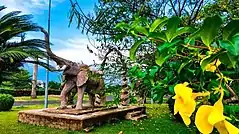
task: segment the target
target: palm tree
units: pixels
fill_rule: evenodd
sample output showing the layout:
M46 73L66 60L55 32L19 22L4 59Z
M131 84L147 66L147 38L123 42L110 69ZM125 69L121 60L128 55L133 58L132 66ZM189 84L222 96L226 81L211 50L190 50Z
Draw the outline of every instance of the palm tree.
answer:
M43 61L47 59L47 55L45 51L46 46L46 42L44 40L36 39L24 40L16 41L13 39L21 37L24 33L32 31L40 31L42 28L37 25L31 21L32 17L31 15L22 15L21 16L20 11L14 11L1 16L0 17L0 85L2 81L7 79L11 79L11 72L17 71L19 66L20 67L25 63L35 63L42 66L47 68L50 69L50 67ZM0 6L0 14L7 7L1 6ZM33 60L37 58L40 60L36 61Z

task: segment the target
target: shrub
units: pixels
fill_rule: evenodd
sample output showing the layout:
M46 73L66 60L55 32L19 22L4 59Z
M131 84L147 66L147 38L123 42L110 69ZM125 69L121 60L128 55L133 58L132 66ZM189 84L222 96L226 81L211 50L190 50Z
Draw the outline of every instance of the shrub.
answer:
M12 107L14 103L14 99L12 95L6 94L0 94L0 111L9 111Z

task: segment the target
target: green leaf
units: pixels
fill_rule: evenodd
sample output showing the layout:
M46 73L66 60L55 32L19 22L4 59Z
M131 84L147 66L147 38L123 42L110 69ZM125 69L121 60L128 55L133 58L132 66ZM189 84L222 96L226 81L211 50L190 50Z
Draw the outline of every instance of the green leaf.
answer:
M180 29L179 27L173 35L170 41L171 41L175 38L183 34L188 33L192 33L194 30L190 27L180 27Z
M222 23L222 18L221 20L220 16L216 15L217 16L209 17L205 19L200 31L200 35L203 42L206 46L210 47L210 45L213 41L215 37L218 33L218 29L219 29Z
M163 18L159 18L154 21L151 26L149 31L152 32L154 32L156 28L160 27L158 28L160 28L165 25L168 19L167 17L161 17Z
M131 60L135 60L136 58L136 52L139 47L144 41L143 39L136 41L132 47L131 46L130 53L130 58Z
M139 26L135 26L134 30L139 33L141 33L147 36L148 36L149 33L145 27Z
M169 54L168 56L168 51L165 51L160 54L159 54L158 50L155 55L155 61L157 65L162 66L162 65L170 56Z
M233 36L234 35L239 32L239 20L233 20L230 22L224 27L223 32L223 40L230 40Z
M172 38L176 32L177 28L178 30L178 25L179 25L181 20L180 19L179 17L173 17L169 19L167 25L167 30L165 31L167 39L169 42L173 39Z
M125 37L125 35L123 34L118 34L115 36L114 37L115 42L117 42Z
M174 86L176 85L170 85L169 87L169 91L173 96L175 94L174 90Z
M197 37L200 37L200 29L191 34L186 38L185 37L185 42L184 40L185 44L189 44L187 43L191 44L191 42L194 42Z
M165 33L161 32L150 32L148 36L150 39L155 40L159 40L157 39L162 40L164 40L162 41L167 42L167 39Z
M118 23L115 27L115 28L123 30L126 29L130 29L130 25L124 22L122 22Z
M169 43L171 42L166 42L161 45L158 46L157 49L160 53L166 49L167 49L175 45L181 41L182 40L174 40L176 41Z
M143 72L141 71L137 73L137 77L141 79L145 78L146 76L146 72Z
M159 84L155 85L157 86L153 86L151 90L153 91L153 95L152 93L153 96L152 97L154 101L159 101L159 103L162 103L163 102L163 98L165 91L164 89L166 89Z
M225 49L231 54L235 56L238 56L239 54L239 34L236 35L232 37L232 41L227 40L219 41L219 45L223 48Z
M179 75L181 71L187 64L188 64L192 61L186 61L188 62L183 62L179 68L177 72Z
M229 67L237 68L236 67L237 60L236 62L236 60L237 58L229 53L222 53L219 57L219 59L221 62Z
M158 66L152 66L149 70L149 75L152 77L154 77L157 72L158 72L159 68Z
M212 55L202 60L200 65L201 65L202 70L204 71L207 65L213 62L220 54L221 53L217 53L217 54Z

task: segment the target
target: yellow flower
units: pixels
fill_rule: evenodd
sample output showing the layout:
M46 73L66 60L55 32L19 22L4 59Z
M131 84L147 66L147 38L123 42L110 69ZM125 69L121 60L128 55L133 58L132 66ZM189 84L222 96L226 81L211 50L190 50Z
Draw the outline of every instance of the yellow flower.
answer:
M221 63L219 59L216 60L206 66L205 69L206 71L215 72L216 69Z
M188 84L189 83L185 82L182 84L177 84L174 88L175 93L176 95L172 98L175 99L174 110L174 115L178 113L179 111L179 113L182 118L184 122L187 126L191 123L190 117L195 110L196 106L195 98L199 96L202 96L209 95L209 91L208 93L192 93L192 89L188 87L187 88Z
M218 101L212 106L208 105L204 105L200 106L196 114L195 121L196 126L200 132L204 134L205 133L207 134L212 132L214 127L217 129L220 134L239 134L239 129L232 125L232 124L225 120L226 118L223 114L223 105L222 101L224 92L223 94L222 88L221 91L220 89L221 95Z

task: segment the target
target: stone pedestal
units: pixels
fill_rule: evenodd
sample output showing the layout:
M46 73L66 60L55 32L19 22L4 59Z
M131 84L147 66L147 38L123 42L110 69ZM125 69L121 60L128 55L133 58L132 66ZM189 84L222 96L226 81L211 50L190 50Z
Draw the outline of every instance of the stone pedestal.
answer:
M38 110L32 110L20 111L18 117L18 121L24 123L25 123L42 126L46 126L54 128L66 129L71 130L81 130L88 127L97 126L109 121L117 119L125 119L127 114L128 113L136 111L140 111L145 114L145 107L143 106L128 106L126 107L110 107L112 108L100 107L94 109L94 110L87 108L85 110L81 110L69 109L59 110L55 108L42 109Z

